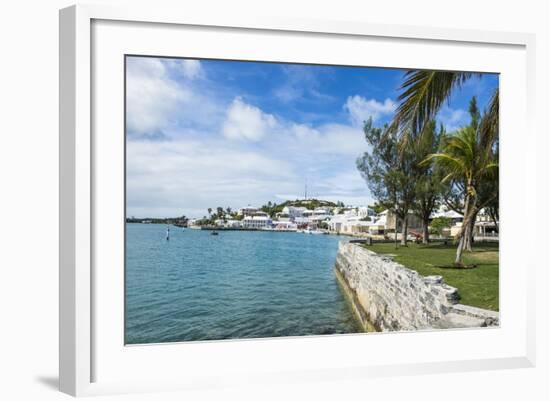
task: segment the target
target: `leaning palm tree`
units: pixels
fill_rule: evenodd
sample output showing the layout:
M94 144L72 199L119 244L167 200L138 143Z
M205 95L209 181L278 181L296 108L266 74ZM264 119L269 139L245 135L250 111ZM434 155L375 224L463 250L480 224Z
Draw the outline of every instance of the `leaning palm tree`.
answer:
M401 140L401 150L410 146L412 141L416 141L427 123L435 118L438 112L454 91L459 88L468 80L475 76L482 76L478 73L419 70L410 70L405 75L400 94L398 98L399 104L393 119L387 130L387 135L397 135ZM441 154L448 153L448 158L433 155L433 159L439 159L441 164L447 164L453 173L447 176L446 180L464 183L462 193L469 194L468 198L464 195L463 199L464 203L469 202L468 208L472 214L468 219L475 219L476 213L475 209L471 207L472 198L475 194L475 186L468 187L467 181L462 181L468 175L473 175L489 173L483 169L469 174L457 174L462 169L458 166L462 162L464 170L466 167L465 160L460 161L461 157L468 159L464 148L462 156L458 150L469 142L465 139L476 138L478 145L476 149L483 149L487 152L498 147L499 101L499 92L497 88L477 129L470 127L467 136L465 133L454 135L458 137L447 143L448 149ZM457 252L457 262L460 263L464 243L462 231ZM498 175L492 178L498 181ZM463 224L463 231L467 225Z
M471 234L472 223L480 209L488 204L499 194L496 193L480 202L479 193L486 181L498 179L498 160L495 150L495 143L488 140L487 135L482 129L476 129L471 126L467 126L448 136L442 137L442 144L440 153L432 154L425 159L424 164L434 160L444 173L443 182L455 180L464 183L463 195L464 203L463 222L458 237L458 243L455 263L459 266L462 262L462 254L466 240ZM482 121L481 127L489 116L485 115Z

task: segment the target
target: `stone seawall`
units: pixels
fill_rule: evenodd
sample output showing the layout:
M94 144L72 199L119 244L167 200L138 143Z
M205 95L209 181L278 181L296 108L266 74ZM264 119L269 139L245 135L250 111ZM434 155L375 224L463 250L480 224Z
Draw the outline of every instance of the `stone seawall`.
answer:
M377 254L357 244L340 242L335 267L336 275L347 293L356 314L366 331L420 330L425 329L499 326L499 312L458 304L459 298L457 289L445 284L441 276L424 276L395 262L389 257Z

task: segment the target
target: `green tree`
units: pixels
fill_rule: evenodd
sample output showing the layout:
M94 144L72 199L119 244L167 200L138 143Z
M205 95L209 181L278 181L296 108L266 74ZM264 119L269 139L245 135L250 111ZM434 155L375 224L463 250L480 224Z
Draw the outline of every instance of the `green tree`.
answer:
M493 109L488 111L482 116L478 108L476 99L474 96L469 103L470 122L469 127L476 132L478 139L477 152L486 152L498 162L498 121L494 120L496 114L498 119L498 100L492 99L490 104ZM463 250L471 251L474 238L475 229L475 223L477 219L477 215L482 208L487 207L492 211L493 219L496 223L498 219L498 168L495 172L489 172L476 182L477 195L474 200L476 204L468 226L464 228L464 233ZM464 177L452 177L446 182L446 186L443 192L443 200L446 206L460 214L464 214L467 185Z
M439 169L432 163L422 163L430 155L437 152L439 145L440 138L444 131L442 127L438 133L436 129L436 124L433 120L425 125L421 133L411 143L412 151L417 163L415 164L413 174L415 178L415 196L412 208L422 221L423 231L423 244L429 243L429 231L430 217L439 203L440 197L443 191L444 186L441 182L442 178Z
M357 161L357 167L363 177L366 181L370 191L380 205L391 211L402 224L402 235L401 244L406 245L408 230L408 215L413 205L415 194L415 179L413 171L417 163L412 149L406 149L402 152L398 152L398 138L394 135L384 135L388 127L378 128L373 125L372 118L369 118L364 127L365 138L371 150L364 153Z
M432 220L431 224L431 228L433 232L440 236L444 235L443 234L443 230L446 228L450 228L452 224L452 220L450 218L441 216L442 217L437 217Z
M370 208L377 214L381 213L382 212L386 209L385 206L380 204L381 203L376 202L372 205L369 205L369 209Z
M455 263L461 264L463 250L468 248L467 243L471 237L471 232L475 218L480 209L490 203L494 197L498 197L498 192L485 196L482 202L480 198L485 180L494 180L498 175L498 159L495 153L495 144L488 141L486 137L490 133L485 133L480 129L476 130L470 125L459 130L455 133L442 138L441 152L429 155L426 161L435 160L437 164L446 174L442 181L456 180L454 182L462 182L464 186L462 196L464 200L463 223L458 236L458 244ZM489 118L486 114L483 118Z
M457 263L461 261L461 252L464 247L470 249L476 215L480 205L492 200L497 196L489 191L481 191L483 184L488 182L494 169L479 165L480 159L490 160L492 156L486 156L497 148L498 126L499 92L497 88L483 117L480 117L475 99L470 103L471 123L463 132L454 135L455 139L447 141L446 148L440 156L436 156L442 166L448 168L453 172L445 177L449 187L447 193L463 204L464 222L459 241L460 246L457 250ZM460 87L472 77L482 75L476 73L411 70L406 73L398 99L399 105L385 136L397 134L400 139L400 149L407 149L409 144L423 129L426 124L435 118L441 107L455 89ZM463 165L468 157L465 153L471 153L476 161L473 165L482 169L474 173L466 164L462 166L463 174L458 174L460 158ZM479 146L468 151L465 147L469 145ZM482 202L482 192L489 194ZM479 182L468 181L473 178L480 178ZM486 164L490 166L494 163L490 161ZM477 144L472 138L478 138ZM461 150L455 146L463 146Z

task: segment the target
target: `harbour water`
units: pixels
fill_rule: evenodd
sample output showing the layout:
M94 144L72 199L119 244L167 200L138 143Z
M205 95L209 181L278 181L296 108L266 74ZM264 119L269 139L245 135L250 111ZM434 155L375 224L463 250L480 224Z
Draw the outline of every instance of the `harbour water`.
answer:
M188 341L352 333L360 330L344 295L336 280L333 268L340 237L287 232L225 231L214 237L209 231L170 227L170 240L166 240L166 226L157 224L126 224L126 344L135 344Z

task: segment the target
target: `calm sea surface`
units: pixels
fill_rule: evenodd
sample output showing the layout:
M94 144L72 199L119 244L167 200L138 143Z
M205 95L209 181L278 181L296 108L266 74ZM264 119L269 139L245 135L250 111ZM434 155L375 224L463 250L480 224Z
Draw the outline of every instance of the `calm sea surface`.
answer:
M169 242L165 240L166 226L154 224L127 224L126 275L126 343L131 344L185 341L349 333L360 331L335 277L333 269L339 240L338 236L246 231L221 231L217 237L206 231L170 227L171 237Z

